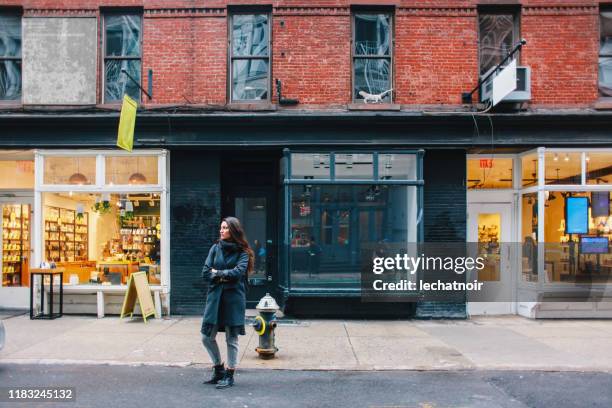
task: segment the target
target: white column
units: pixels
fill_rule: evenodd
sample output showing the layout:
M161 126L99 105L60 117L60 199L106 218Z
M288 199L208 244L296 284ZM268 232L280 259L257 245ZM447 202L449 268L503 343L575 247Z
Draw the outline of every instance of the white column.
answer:
M544 270L545 262L545 252L544 248L545 236L545 230L544 226L545 220L545 190L544 192L545 184L545 147L541 147L537 149L538 155L538 191L537 195L538 199L537 201L538 209L537 207L538 221L537 239L538 257L538 288L545 282L545 275Z
M31 244L33 248L33 258L30 267L35 268L40 267L41 262L44 260L43 239L44 228L43 207L43 200L42 193L40 190L44 180L44 157L37 151L35 151L35 168L35 190L34 195L33 222L31 228Z

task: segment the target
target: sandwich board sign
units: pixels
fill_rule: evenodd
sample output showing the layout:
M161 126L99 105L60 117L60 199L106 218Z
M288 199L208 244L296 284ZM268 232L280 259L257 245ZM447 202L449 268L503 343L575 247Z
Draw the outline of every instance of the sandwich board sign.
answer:
M132 318L137 299L138 301L145 324L147 317L155 316L155 307L151 295L151 291L147 279L146 272L137 272L130 274L127 285L128 287L124 299L120 318L122 318L129 313Z

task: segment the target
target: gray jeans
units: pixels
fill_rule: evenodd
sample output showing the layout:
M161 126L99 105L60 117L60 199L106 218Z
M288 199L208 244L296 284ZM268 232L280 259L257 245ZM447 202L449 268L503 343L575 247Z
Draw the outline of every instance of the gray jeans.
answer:
M216 341L216 336L219 328L215 325L212 330L209 337L205 335L202 335L202 342L208 353L214 365L218 365L222 364L222 360L218 345ZM230 368L236 368L238 360L239 347L238 344L238 336L231 336L226 331L226 340L228 361L227 366Z

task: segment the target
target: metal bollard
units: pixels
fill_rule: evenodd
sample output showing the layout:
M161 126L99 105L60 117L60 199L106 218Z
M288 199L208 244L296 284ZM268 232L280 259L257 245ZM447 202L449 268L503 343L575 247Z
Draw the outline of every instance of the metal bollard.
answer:
M259 337L259 345L255 350L262 359L273 359L278 349L275 345L275 343L276 311L280 309L274 298L267 293L259 302L256 307L259 312L259 316L256 316L255 321L252 325Z

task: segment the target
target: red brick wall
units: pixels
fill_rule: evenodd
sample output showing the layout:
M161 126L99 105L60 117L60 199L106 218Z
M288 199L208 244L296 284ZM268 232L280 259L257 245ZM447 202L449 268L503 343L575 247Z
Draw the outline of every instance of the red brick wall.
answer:
M426 105L433 104L461 104L461 93L471 90L477 82L477 32L476 15L475 11L465 15L450 16L414 15L399 15L396 19L395 73L396 103Z
M350 4L374 4L395 5L395 47L394 76L395 101L407 109L428 105L459 105L461 93L471 89L477 81L478 57L477 4L522 4L521 35L529 41L522 53L522 64L532 67L532 107L588 107L597 100L598 0L463 0L459 1L413 0L205 0L0 0L0 6L22 6L26 15L99 15L100 6L138 6L144 8L143 47L143 75L145 88L147 69L154 69L154 100L146 104L203 104L222 105L227 103L227 5L268 4L273 5L272 36L272 78L282 79L284 96L301 100L297 108L336 108L351 103ZM276 92L273 82L271 88L276 103Z
M143 78L148 69L153 69L154 104L208 104L221 105L225 103L226 96L227 34L226 18L222 16L209 16L211 17L145 18L143 30Z
M521 20L521 34L529 43L522 51L521 64L531 67L532 89L532 105L580 107L592 104L598 98L597 83L598 73L599 21L597 9L591 8L586 9L577 8L566 10L524 10Z
M273 77L282 80L283 96L289 98L299 98L301 107L316 105L336 105L348 103L351 99L351 76L350 43L351 38L350 15L346 13L339 16L283 15L275 16L273 24Z

